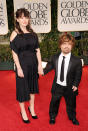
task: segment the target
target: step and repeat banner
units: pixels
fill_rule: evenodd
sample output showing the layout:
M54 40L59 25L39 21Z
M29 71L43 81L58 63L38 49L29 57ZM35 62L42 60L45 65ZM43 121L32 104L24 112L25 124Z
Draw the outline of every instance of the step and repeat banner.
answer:
M87 31L88 29L88 0L58 0L58 4L57 15L58 13L57 22L58 20L57 25L58 31L62 32L66 32L71 31L71 32L80 31ZM25 8L29 10L30 13L31 25L33 29L36 33L49 33L51 30L51 0L13 0L14 12L15 13L17 9L21 8ZM3 35L8 33L8 24L7 15L6 0L0 0L0 35L4 34Z
M50 0L14 0L14 12L16 12L16 10L22 7L28 9L30 13L31 25L31 26L36 33L49 33L51 30L51 4Z
M8 33L8 26L7 13L6 0L0 0L0 35L4 35Z
M58 29L60 32L69 31L87 31L88 29L88 0L58 0Z

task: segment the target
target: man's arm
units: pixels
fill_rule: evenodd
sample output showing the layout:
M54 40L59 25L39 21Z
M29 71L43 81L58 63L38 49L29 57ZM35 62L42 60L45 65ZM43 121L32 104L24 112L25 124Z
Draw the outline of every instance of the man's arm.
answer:
M78 88L81 78L82 72L82 63L80 59L77 65L75 71L76 69L75 74L75 79L73 84L73 88L75 91L75 87Z
M52 57L48 62L45 68L43 69L44 75L51 71L53 68L54 70L54 66L53 59L55 58Z

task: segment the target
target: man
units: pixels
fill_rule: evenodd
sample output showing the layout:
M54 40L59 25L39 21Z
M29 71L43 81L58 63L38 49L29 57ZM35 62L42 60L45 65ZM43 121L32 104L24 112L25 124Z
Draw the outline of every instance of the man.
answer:
M76 96L78 93L78 86L80 82L82 73L82 64L80 59L73 55L72 55L71 51L75 44L75 39L69 34L64 34L60 37L59 42L59 46L61 50L61 53L59 54L54 55L51 59L47 64L47 65L44 70L44 74L46 74L53 69L55 70L55 75L53 83L51 93L52 91L52 96L50 104L49 112L50 118L50 124L55 124L55 119L58 113L59 104L62 96L64 96L66 103L66 109L68 116L69 120L71 120L73 124L78 125L80 124L76 118Z

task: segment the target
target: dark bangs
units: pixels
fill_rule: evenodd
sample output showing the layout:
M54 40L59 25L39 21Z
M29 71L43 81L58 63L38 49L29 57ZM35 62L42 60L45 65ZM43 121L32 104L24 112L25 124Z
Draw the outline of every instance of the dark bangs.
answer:
M29 11L27 9L23 8L19 9L18 9L16 13L16 18L22 17L23 16L29 18Z

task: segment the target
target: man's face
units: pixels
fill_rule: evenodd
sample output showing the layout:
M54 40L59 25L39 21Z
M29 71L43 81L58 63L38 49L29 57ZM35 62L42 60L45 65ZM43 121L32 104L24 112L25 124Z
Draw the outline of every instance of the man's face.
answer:
M71 52L72 48L72 42L70 41L66 41L68 42L64 42L63 45L62 43L60 47L63 54L67 54Z

